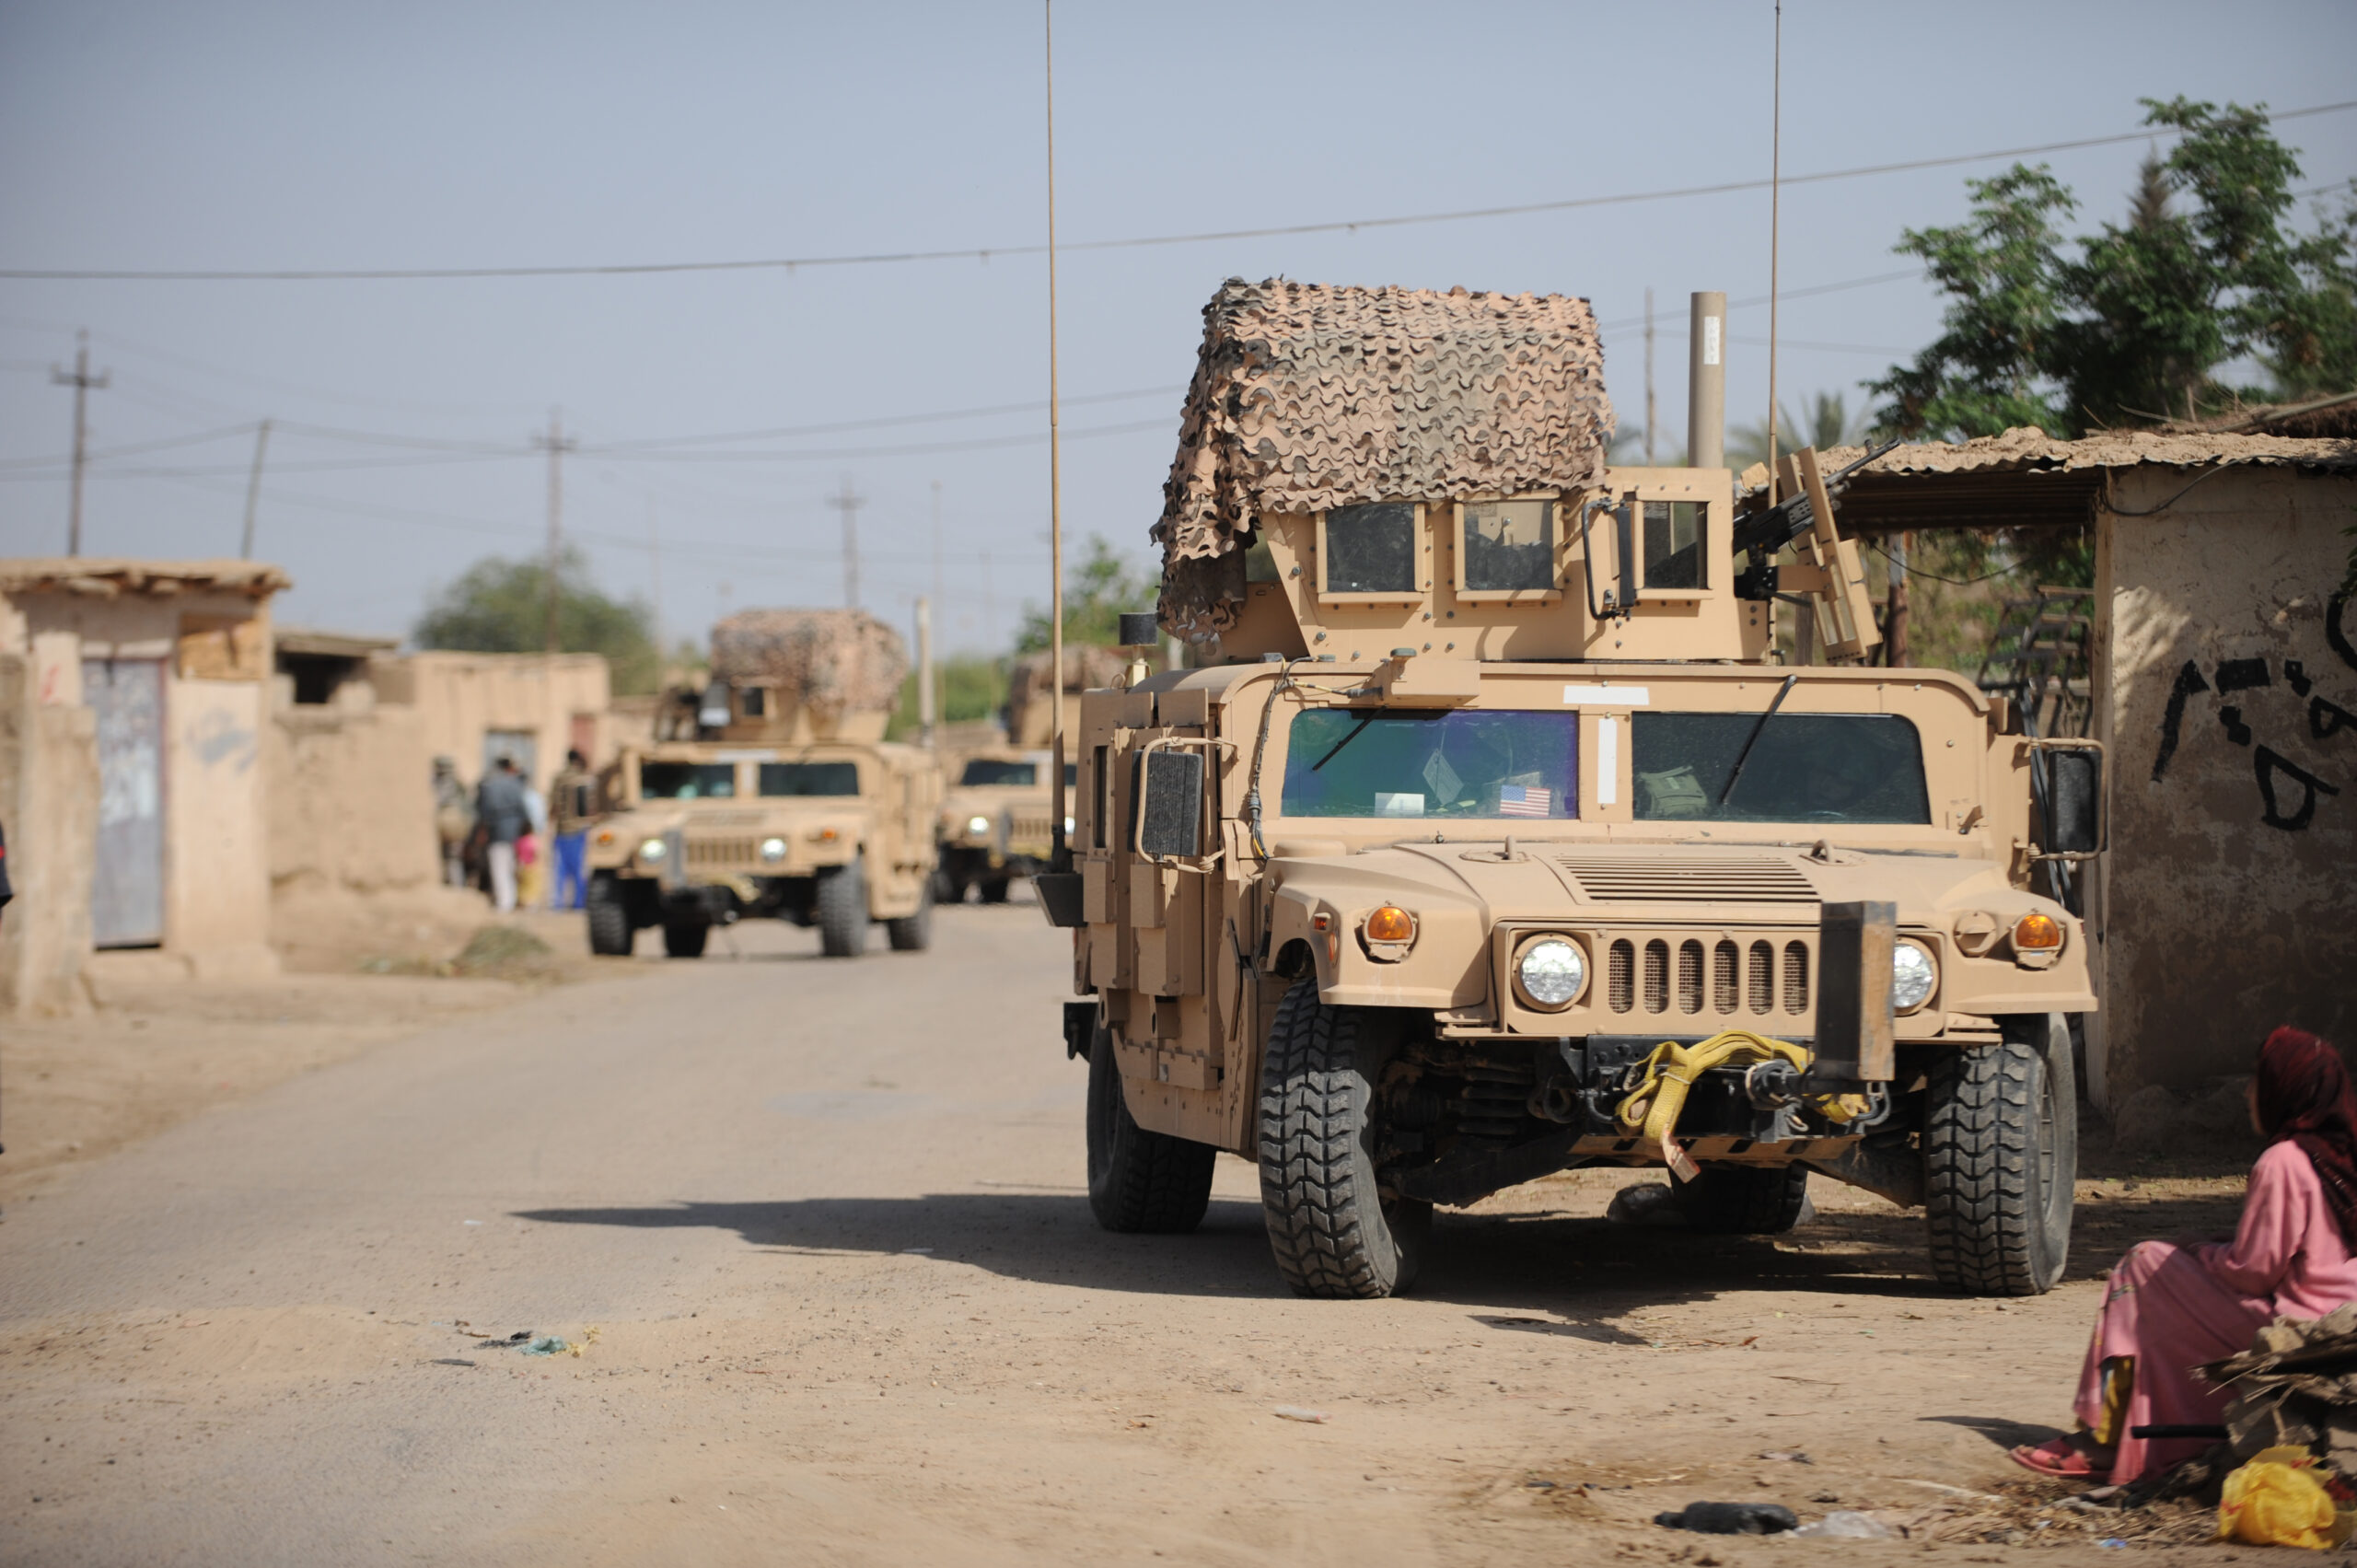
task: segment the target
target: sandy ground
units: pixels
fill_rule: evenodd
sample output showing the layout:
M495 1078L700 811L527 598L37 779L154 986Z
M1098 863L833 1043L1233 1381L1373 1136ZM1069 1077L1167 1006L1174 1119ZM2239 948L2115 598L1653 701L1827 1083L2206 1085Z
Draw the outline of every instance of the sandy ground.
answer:
M2016 1482L2003 1446L2057 1429L2106 1267L2131 1239L2230 1225L2240 1182L2196 1161L2088 1179L2071 1280L2035 1302L1962 1301L1929 1283L1918 1217L1819 1182L1820 1217L1786 1238L1722 1241L1607 1224L1601 1213L1627 1173L1584 1172L1520 1188L1441 1223L1417 1294L1374 1304L1298 1301L1273 1276L1248 1166L1224 1157L1211 1217L1192 1237L1115 1237L1093 1227L1082 1187L1083 1071L1059 1050L1055 1011L1068 970L1060 937L1023 906L942 911L934 953L821 961L807 932L749 927L699 964L614 960L580 983L470 993L488 981L297 978L284 989L338 999L267 1024L164 1001L59 1028L172 1039L183 1089L227 1039L309 1066L121 1147L48 1167L0 1225L0 1563L1207 1562L1689 1562L2004 1561L2023 1551L2116 1562L2103 1537L2142 1533ZM1881 1510L1912 1539L1840 1543L1694 1537L1656 1528L1651 1516L1701 1497ZM75 1076L64 1040L51 1047L52 1107L110 1092ZM49 1109L11 1084L11 1144L40 1147ZM531 1358L493 1341L517 1331L563 1337L582 1353Z

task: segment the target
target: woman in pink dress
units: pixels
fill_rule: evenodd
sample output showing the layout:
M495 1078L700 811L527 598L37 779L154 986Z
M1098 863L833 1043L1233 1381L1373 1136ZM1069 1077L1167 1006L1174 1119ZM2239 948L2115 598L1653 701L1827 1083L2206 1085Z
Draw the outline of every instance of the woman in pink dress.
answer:
M2250 1092L2253 1125L2269 1143L2253 1167L2239 1224L2232 1240L2181 1245L2153 1240L2135 1245L2113 1270L2084 1363L2074 1408L2081 1430L2041 1445L2012 1449L2015 1461L2047 1475L2124 1482L2165 1469L2210 1446L2203 1438L2137 1438L2131 1429L2145 1425L2215 1425L2227 1399L2191 1368L2247 1350L2255 1331L2277 1318L2316 1318L2357 1299L2357 1104L2347 1068L2333 1047L2311 1034L2283 1027L2264 1042Z

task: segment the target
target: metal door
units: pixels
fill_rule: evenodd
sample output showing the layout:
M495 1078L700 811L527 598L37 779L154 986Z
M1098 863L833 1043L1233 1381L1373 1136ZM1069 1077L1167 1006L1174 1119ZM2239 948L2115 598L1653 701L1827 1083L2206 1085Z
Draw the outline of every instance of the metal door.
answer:
M92 900L93 940L99 948L160 945L164 932L163 865L163 790L164 688L162 661L148 659L89 660L83 661L84 702L95 711L100 793Z

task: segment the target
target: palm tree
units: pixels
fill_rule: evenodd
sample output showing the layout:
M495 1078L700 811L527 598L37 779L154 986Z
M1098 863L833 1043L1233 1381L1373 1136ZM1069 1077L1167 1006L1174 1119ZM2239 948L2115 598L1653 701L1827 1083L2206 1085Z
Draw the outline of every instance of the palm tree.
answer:
M1799 423L1789 407L1780 407L1776 442L1779 454L1810 445L1821 451L1836 447L1860 444L1870 430L1870 413L1863 410L1854 415L1848 410L1844 392L1817 393L1809 400L1805 437L1796 433ZM1730 467L1739 470L1767 460L1766 421L1736 427L1725 447Z

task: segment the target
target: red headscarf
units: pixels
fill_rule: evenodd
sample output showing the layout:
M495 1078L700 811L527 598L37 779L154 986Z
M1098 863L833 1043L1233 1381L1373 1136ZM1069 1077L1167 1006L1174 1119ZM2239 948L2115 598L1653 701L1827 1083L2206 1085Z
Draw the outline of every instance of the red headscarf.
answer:
M2261 1046L2257 1073L2257 1109L2263 1132L2270 1144L2286 1139L2294 1141L2314 1165L2327 1200L2345 1240L2357 1249L2357 1093L2353 1093L2348 1069L2335 1048L2315 1035L2284 1026L2274 1030Z

